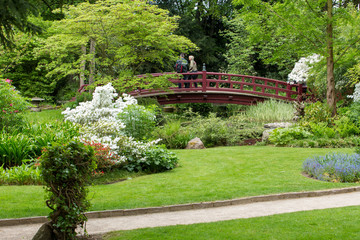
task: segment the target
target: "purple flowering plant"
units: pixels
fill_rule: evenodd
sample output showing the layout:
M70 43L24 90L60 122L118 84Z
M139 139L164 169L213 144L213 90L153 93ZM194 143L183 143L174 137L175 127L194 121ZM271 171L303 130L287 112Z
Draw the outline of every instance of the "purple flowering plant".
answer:
M338 182L359 182L360 178L360 155L356 153L354 154L331 153L324 156L317 156L310 158L306 159L303 164L303 169L308 175L312 177L323 181Z

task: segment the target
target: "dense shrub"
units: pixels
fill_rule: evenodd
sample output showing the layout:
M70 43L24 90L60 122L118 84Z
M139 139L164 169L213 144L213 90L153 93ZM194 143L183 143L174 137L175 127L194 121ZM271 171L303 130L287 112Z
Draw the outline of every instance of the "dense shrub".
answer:
M312 158L306 159L303 165L303 170L312 177L321 180L325 181L338 182L358 182L360 179L360 155L356 154L351 155L347 154L334 154L328 154L324 156L317 156Z
M11 84L11 80L8 79L4 80L0 80L0 130L4 128L7 130L23 124L24 123L23 118L22 112L26 110L30 105L27 101L27 99L23 98L15 89Z
M182 127L181 122L180 120L173 120L175 121L171 121L167 122L164 126L158 126L152 133L153 137L161 139L161 143L165 144L166 147L170 149L181 149L185 148L188 142L194 137L193 133L190 129L186 127Z
M125 107L122 112L118 114L119 119L125 124L125 128L123 130L127 136L132 137L139 140L146 139L150 137L152 132L156 126L156 113L158 110L156 105L151 105L146 107L139 105L130 105Z
M269 137L269 141L274 144L277 145L283 146L289 143L294 140L299 139L303 139L312 136L312 134L304 128L299 126L295 126L297 127L281 128L277 128L273 130Z
M5 184L10 185L14 184L19 185L31 185L42 184L42 179L40 175L40 171L39 168L25 164L22 164L21 166L9 168L10 169L6 169L2 166L0 166L0 185L4 185Z
M137 156L133 158L134 153L130 154L130 150L126 155L129 160L125 166L126 169L131 172L134 171L140 171L154 173L162 172L167 170L171 170L177 166L178 160L177 156L173 153L166 149L165 145L156 145L151 147L144 151L141 158Z
M52 211L49 216L52 222L50 222L57 239L76 239L76 234L75 230L79 226L83 227L87 218L83 213L89 208L90 204L86 197L88 192L86 187L90 181L91 175L96 166L94 155L94 149L79 142L72 141L64 145L55 145L47 148L43 153L40 159L40 166L41 174L46 185L46 190L49 194L49 199L45 201L47 205Z
M326 103L318 102L317 102L306 105L304 110L305 114L300 121L300 125L305 127L309 127L310 123L318 123L323 122L327 124L328 127L332 124L333 120L331 111L329 107Z
M360 133L360 129L357 127L355 123L351 121L348 117L344 116L334 121L335 125L334 127L336 131L340 136L341 137L348 137L354 135L356 135Z
M357 146L359 146L360 142L358 137L349 137L344 139L340 138L321 138L309 139L293 140L289 142L286 146L293 147L299 147L312 148L316 147L323 148L349 148Z

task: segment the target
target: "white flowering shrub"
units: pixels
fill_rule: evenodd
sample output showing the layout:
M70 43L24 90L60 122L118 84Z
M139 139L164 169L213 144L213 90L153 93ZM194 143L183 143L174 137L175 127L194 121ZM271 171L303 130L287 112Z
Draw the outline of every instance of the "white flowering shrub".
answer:
M145 126L147 121L155 124L155 114L150 112L146 113L144 107L137 105L137 100L130 95L124 94L115 101L117 94L111 83L104 86L98 87L94 91L92 101L83 102L74 109L67 109L63 112L65 120L81 124L80 137L83 142L88 143L99 143L109 149L114 166L123 166L130 171L148 171L152 172L163 171L175 167L178 158L162 147L156 146L160 139L149 142L136 141L132 136L125 136L127 125L136 123L136 128L141 128L143 123ZM154 151L163 161L154 158ZM131 115L129 118L127 114Z
M346 97L351 98L353 99L353 102L360 102L360 83L357 83L355 86L354 92L353 95L349 95Z
M292 71L288 76L288 81L290 82L301 83L305 83L307 80L309 72L311 68L311 64L313 64L318 62L321 60L321 56L317 54L314 54L310 56L305 58L306 57L300 58L301 59L297 62L296 62L294 67Z

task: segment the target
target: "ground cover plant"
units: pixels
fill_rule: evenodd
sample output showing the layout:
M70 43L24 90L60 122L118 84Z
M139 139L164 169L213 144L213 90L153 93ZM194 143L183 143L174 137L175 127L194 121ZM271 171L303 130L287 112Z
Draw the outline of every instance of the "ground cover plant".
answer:
M167 172L142 176L111 184L103 185L97 185L90 187L89 197L92 205L91 210L126 209L208 201L231 199L242 197L289 192L309 191L356 186L360 183L339 183L319 181L305 177L301 173L304 159L312 156L323 155L331 151L346 153L353 153L353 149L331 149L309 148L302 149L286 148L276 148L268 146L241 146L239 147L222 147L199 150L173 150L179 158L179 167ZM42 186L0 186L0 218L14 218L47 215L48 211L43 201L44 195Z
M149 240L154 239L195 239L199 240L216 239L275 239L273 240L292 239L297 240L301 239L306 240L311 239L316 240L321 239L325 240L334 239L358 239L360 221L358 217L360 213L360 207L350 207L288 213L269 216L208 223L149 228L127 231L119 231L103 235L103 240L134 240L139 238Z

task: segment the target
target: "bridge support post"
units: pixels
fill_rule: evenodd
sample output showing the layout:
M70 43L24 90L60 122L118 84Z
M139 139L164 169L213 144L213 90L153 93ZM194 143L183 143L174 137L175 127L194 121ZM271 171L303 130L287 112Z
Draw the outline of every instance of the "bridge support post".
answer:
M202 76L202 92L206 92L207 84L206 78L207 74L206 73L206 68L205 63L203 63Z

